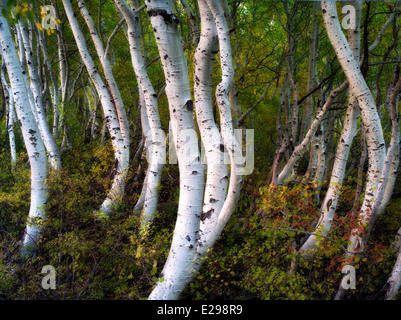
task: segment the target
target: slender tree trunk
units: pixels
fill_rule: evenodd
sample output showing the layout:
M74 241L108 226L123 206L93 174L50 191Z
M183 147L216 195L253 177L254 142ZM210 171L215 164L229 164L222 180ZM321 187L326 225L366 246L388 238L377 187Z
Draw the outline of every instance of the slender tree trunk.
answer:
M46 217L44 207L46 203L47 197L45 181L47 177L47 164L46 151L35 120L29 105L29 99L23 76L23 72L17 54L8 22L3 16L0 16L0 39L2 55L7 69L14 98L15 107L28 154L31 170L31 200L28 221L22 244L21 253L24 257L33 253L37 248L42 227L41 220ZM0 10L6 7L6 1L2 0Z
M399 165L400 147L400 131L398 109L399 95L401 92L401 75L397 82L392 86L389 100L390 118L392 125L392 137L388 149L382 176L381 183L378 189L375 201L372 208L372 217L369 223L369 232L364 237L363 241L366 243L375 220L377 219L384 210L390 200L394 187ZM393 268L392 273L382 291L386 300L393 300L401 285L401 249L399 249L396 262ZM399 65L396 65L395 74L398 75L400 70ZM343 290L339 290L338 296L342 299Z
M290 175L297 161L302 155L305 151L307 146L311 140L312 136L316 133L316 130L318 130L319 126L335 97L337 97L348 85L348 81L345 81L341 86L331 92L328 97L322 108L320 109L312 123L312 124L301 143L295 147L293 152L278 176L277 181L277 185L283 184L283 183Z
M9 139L11 158L11 165L13 169L16 165L17 159L17 155L16 150L14 130L14 119L15 115L14 104L14 96L12 90L7 81L5 77L5 62L3 58L1 69L1 80L6 103L6 115L7 113L6 122L6 127L9 135Z
M314 252L317 247L321 235L325 235L329 232L340 194L351 144L356 132L356 128L359 115L359 111L357 105L351 99L348 109L340 140L338 145L328 190L322 204L320 211L320 218L316 228L319 232L318 235L311 235L303 245L300 250L305 255L311 254L310 249Z
M355 136L359 117L359 108L355 96L351 90L349 99L349 103L339 143L337 147L336 156L328 189L320 210L321 215L318 223L316 227L318 231L318 235L311 235L303 245L300 250L305 255L309 255L311 249L314 253L318 243L319 237L328 233L331 228L332 221L340 194L344 177L349 154L352 143ZM355 29L348 29L348 40L355 60L359 62L360 54L360 27L361 13L363 2L359 1L354 1L352 5L356 8Z
M229 30L227 24L224 11L219 2L207 0L207 4L210 10L208 10L202 1L198 1L200 9L203 8L201 12L202 22L202 31L201 40L196 53L201 57L202 52L206 56L203 64L197 64L195 68L203 68L204 65L206 74L195 80L199 82L198 98L200 102L204 99L206 103L204 111L208 109L210 114L212 112L208 92L201 99L201 95L204 89L211 90L211 73L213 65L211 60L207 61L207 59L212 59L215 51L214 46L213 39L216 33L213 29L210 13L212 13L216 25L220 51L220 57L222 72L222 79L216 90L216 99L219 107L222 139L224 142L224 147L228 152L230 159L231 167L229 184L227 194L223 205L217 202L223 201L226 188L226 175L226 169L220 159L221 155L218 151L217 158L208 159L208 182L211 184L206 186L205 201L206 208L204 208L203 214L205 223L201 225L201 230L200 241L197 250L197 254L194 260L194 271L198 271L201 265L201 261L206 256L217 240L232 214L237 204L242 183L242 175L241 166L238 160L242 155L242 151L234 135L233 121L231 113L229 94L234 78ZM219 146L215 144L214 148L218 150ZM208 85L202 87L201 83ZM216 207L209 204L216 204ZM208 49L204 48L207 44ZM211 153L207 152L208 157ZM209 208L210 211L204 211ZM210 142L206 145L210 146ZM211 176L209 180L209 172Z
M89 75L97 91L103 109L104 119L110 133L114 152L115 162L115 173L113 182L106 199L102 204L99 211L109 215L115 210L115 206L120 202L124 192L129 158L127 154L128 147L125 145L125 141L122 135L119 123L112 103L112 99L109 94L106 86L101 77L87 48L84 35L80 29L76 16L73 11L71 4L69 0L63 0L63 4L81 56L83 60Z
M327 168L327 161L326 163L327 155L327 148L329 135L327 131L329 130L330 126L328 125L329 119L326 119L321 125L321 129L317 132L318 136L317 157L317 165L316 172L313 176L313 184L316 192L316 196L317 204L321 203L320 202L320 193L323 181L323 178Z
M46 40L42 31L38 30L37 33L38 37L38 41L43 55L44 62L47 68L53 88L51 93L53 105L53 123L52 134L55 141L57 140L58 132L59 111L60 93L59 87L58 80L55 76L51 62L48 53Z
M180 187L179 204L175 229L169 254L160 277L165 281L159 281L148 299L177 299L191 273L190 267L196 248L198 237L202 206L204 181L198 142L194 129L193 114L193 103L191 98L187 64L181 42L178 26L178 20L174 13L172 1L155 0L146 3L148 12L156 39L166 79L166 93L168 98L172 131L177 155L180 174ZM191 139L186 143L188 137Z
M99 35L94 22L86 7L85 0L77 0L78 6L85 21L87 25L92 39L96 49L97 54L101 63L109 91L110 91L112 98L113 104L115 108L120 126L121 133L123 137L125 146L125 155L123 155L127 157L126 163L129 164L129 156L130 142L129 127L125 109L124 106L121 95L114 77L109 57L106 54L102 40L100 35ZM127 168L123 168L123 170L127 170Z
M165 151L166 149L165 136L162 130L158 109L158 97L154 89L147 72L142 55L140 37L139 19L133 10L123 1L119 1L115 0L115 4L123 15L127 23L127 35L129 43L132 63L134 70L141 92L141 101L144 101L146 109L145 112L148 119L149 129L145 132L147 149L149 152L148 164L149 163L144 186L147 190L144 194L144 201L142 209L141 222L141 231L145 235L153 219L157 208L159 186L166 157Z
M338 59L345 73L350 84L350 90L355 96L359 104L362 120L365 130L369 160L368 179L365 190L365 197L359 214L360 226L352 231L348 247L348 252L356 252L364 249L362 238L366 230L364 226L368 225L371 218L371 211L377 192L380 183L385 157L385 146L382 129L374 99L363 77L358 64L354 58L351 50L342 32L337 13L335 2L326 1L322 1L322 8L324 21L326 29ZM338 299L344 294L344 290L340 284L340 289L335 298Z
M317 67L319 47L319 43L320 31L317 19L318 9L320 9L320 2L316 1L313 2L312 17L311 27L310 46L310 52L308 65L309 67L308 71L307 92L310 92L317 84ZM309 180L314 179L318 162L322 156L323 153L321 145L317 135L313 135L310 147L310 160L308 166L307 172L304 179ZM314 99L312 94L306 99L305 106L305 112L304 119L302 119L304 125L300 132L303 136L312 123L314 110Z
M387 282L384 286L382 290L384 297L385 300L393 300L395 296L399 290L401 286L401 247L400 243L401 235L401 228L400 228L397 233L396 240L396 247L398 247L398 252L396 261L391 274Z
M142 130L142 134L143 148L141 154L147 150L148 146L152 143L151 139L146 139L148 131L150 132L149 120L147 115L145 99L144 98L143 93L140 89L140 96L139 100L141 124ZM149 164L145 176L143 183L139 199L137 201L135 206L133 210L134 214L138 212L142 212L144 206L146 195L148 188L148 183L147 181L149 176L150 170ZM143 170L140 163L136 177L140 175L138 172ZM143 224L140 228L142 229Z
M18 24L17 29L21 34L25 51L25 59L26 59L28 68L30 81L30 85L33 95L34 102L38 118L40 129L44 143L49 155L49 159L51 167L55 170L60 170L61 166L61 154L51 133L45 112L43 106L42 94L40 87L37 65L36 57L32 53L32 49L30 43L28 34L27 29L24 22L20 19Z

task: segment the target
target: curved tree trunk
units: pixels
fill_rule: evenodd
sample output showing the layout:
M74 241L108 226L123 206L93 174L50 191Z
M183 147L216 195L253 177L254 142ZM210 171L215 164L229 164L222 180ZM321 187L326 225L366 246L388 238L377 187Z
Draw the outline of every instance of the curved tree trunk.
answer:
M376 199L372 209L373 217L370 225L370 229L373 225L373 222L377 219L384 210L390 200L394 187L398 172L400 152L400 131L398 110L399 96L401 92L401 75L398 80L392 88L390 92L389 105L390 103L390 119L392 123L392 135L387 154L382 177L382 185L380 185ZM399 248L397 258L390 277L383 289L385 294L384 297L387 300L392 300L395 296L401 286L401 248ZM396 66L395 74L399 74L400 69ZM400 234L401 228L398 232L398 237Z
M326 113L330 107L333 101L348 85L348 81L345 81L341 86L331 92L328 97L322 108L320 109L312 123L312 124L301 143L295 147L289 159L282 170L278 176L277 181L277 185L283 184L286 179L288 179L293 169L295 164L305 151L313 136L318 129Z
M6 123L6 127L9 135L9 139L11 158L11 164L13 169L16 165L17 159L17 155L16 150L14 130L14 119L15 115L14 104L14 99L12 90L7 81L5 77L5 62L3 58L1 69L1 80L6 103L6 110L7 114Z
M130 47L131 60L141 93L141 102L144 101L146 109L145 110L150 130L146 131L146 145L149 152L148 162L149 164L145 180L144 187L145 188L141 218L141 233L145 235L153 219L157 208L159 188L164 163L166 156L165 151L166 149L165 136L162 130L158 109L158 97L154 89L147 72L142 55L140 37L139 19L134 11L123 1L115 1L115 4L123 15L127 23L127 35Z
M111 65L109 57L106 54L104 46L100 36L96 28L93 20L86 7L86 4L84 0L77 0L78 6L85 21L87 25L92 39L96 49L97 54L101 63L107 84L109 90L113 99L112 102L115 108L120 126L121 133L123 137L125 146L127 150L125 151L127 159L125 163L129 163L130 138L128 121L122 98L113 74ZM126 171L126 168L122 169Z
M199 243L197 249L197 254L194 260L195 265L194 269L199 269L201 262L201 258L209 246L207 243L215 231L215 227L225 201L228 182L228 175L227 164L224 163L224 154L225 146L215 120L213 111L212 90L213 66L216 54L219 49L219 40L215 20L211 11L206 1L198 1L201 19L201 33L199 43L195 53L195 58L194 63L195 69L194 73L195 107L197 118L197 122L200 130L203 146L204 144L207 167L207 175L201 220Z
M38 119L38 123L42 137L44 143L49 155L49 159L51 166L54 170L60 170L61 166L61 155L59 150L53 137L48 124L46 114L43 107L42 92L41 94L36 57L32 52L32 51L26 25L20 18L17 28L17 30L21 35L23 42L25 57L27 63L30 81L30 87L33 94L33 99Z
M10 79L10 83L14 97L14 101L18 118L28 154L31 170L31 200L28 221L24 236L22 243L21 254L26 257L31 254L36 250L42 227L41 221L45 216L44 207L46 203L47 197L45 181L47 177L47 164L46 151L35 120L29 105L29 99L23 76L23 71L20 64L15 47L8 22L3 16L0 16L0 41L2 50L2 54L7 70ZM6 1L2 0L0 9L5 7Z
M350 89L353 93L358 101L361 113L361 117L365 130L369 161L368 173L368 177L365 189L365 195L359 216L360 225L352 230L348 246L348 252L355 253L364 249L363 235L366 233L366 228L371 220L372 206L376 197L378 187L379 187L385 159L385 145L380 120L373 97L367 85L357 62L354 58L351 50L342 32L337 13L335 2L326 1L322 1L322 8L324 21L327 32L342 68L345 73L350 84ZM340 289L336 296L337 299L344 295L344 290L340 284ZM348 257L354 254L347 254Z
M216 24L219 41L220 53L220 61L222 72L222 79L216 89L216 100L218 104L220 116L220 123L221 133L225 148L228 152L231 165L229 185L225 201L217 220L213 233L202 244L200 253L205 252L212 247L231 216L237 204L240 193L242 182L242 176L243 172L241 167L242 161L242 150L239 145L234 134L233 122L232 117L229 96L230 89L233 84L234 78L230 38L230 33L228 28L224 10L218 1L207 0L208 5L214 17Z
M100 76L87 48L84 35L80 29L76 16L73 11L71 4L69 0L63 0L63 4L81 56L83 60L89 75L98 93L101 103L106 124L110 133L115 157L115 167L116 173L113 182L106 199L102 204L100 208L100 217L104 213L107 215L111 214L114 210L116 205L120 202L124 192L129 158L127 154L128 147L125 145L125 141L122 135L119 123L112 102L106 86Z
M55 75L53 69L48 52L46 39L44 36L43 31L38 30L37 33L38 37L38 41L43 55L44 61L48 70L51 82L53 88L51 93L53 105L53 123L52 134L55 141L57 140L58 132L59 110L60 96L60 92L58 82L58 80Z
M355 136L359 117L359 109L357 101L351 90L349 97L349 103L340 139L338 143L336 154L331 176L329 187L321 207L320 213L321 215L316 227L318 235L311 235L303 245L300 250L304 255L309 255L314 253L319 241L321 235L325 236L329 232L336 209L341 190L352 142ZM348 29L348 40L355 60L359 62L360 56L360 26L361 14L363 1L354 1L352 5L356 6L355 29Z
M191 273L190 268L197 244L202 207L204 179L203 170L201 163L198 141L194 130L193 111L187 65L178 28L178 20L174 13L172 1L156 0L146 3L147 9L155 35L166 79L166 92L169 104L172 131L177 154L180 176L180 187L179 204L175 229L169 254L161 275L164 281L159 281L148 299L177 299Z

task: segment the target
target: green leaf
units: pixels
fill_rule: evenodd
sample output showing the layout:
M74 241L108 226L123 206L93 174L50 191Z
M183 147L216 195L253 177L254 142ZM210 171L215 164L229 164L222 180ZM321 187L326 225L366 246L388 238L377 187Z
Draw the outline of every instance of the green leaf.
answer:
M11 12L16 6L16 1L12 0L8 0L10 1L7 1L6 8L8 12Z
M30 10L26 12L26 16L27 18L30 22L34 22L35 18L35 16L33 12L34 11L30 11Z

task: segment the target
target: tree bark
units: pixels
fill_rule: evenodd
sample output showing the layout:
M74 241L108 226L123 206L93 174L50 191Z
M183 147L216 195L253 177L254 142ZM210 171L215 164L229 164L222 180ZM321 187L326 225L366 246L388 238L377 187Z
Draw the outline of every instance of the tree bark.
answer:
M57 171L61 169L61 155L59 150L53 137L48 124L46 114L43 107L42 93L40 87L36 58L32 51L26 25L20 18L17 28L17 30L21 35L23 42L25 57L27 63L30 81L30 85L33 95L33 99L38 119L38 123L44 144L48 152L50 164L53 169Z
M81 56L83 60L89 75L97 91L102 106L105 121L111 136L115 159L115 169L116 173L113 182L106 199L102 204L100 208L99 217L102 217L102 213L109 215L115 210L115 206L120 202L124 193L129 157L127 153L128 148L122 135L119 123L106 86L100 76L86 45L85 38L79 26L76 16L73 11L71 4L69 0L63 0L63 4Z
M29 214L27 225L22 242L21 254L25 257L34 253L37 248L42 227L41 220L45 218L45 212L44 207L46 203L47 197L45 181L47 177L47 164L46 151L35 120L29 105L29 99L23 76L23 72L17 54L8 22L3 16L0 16L0 35L1 51L7 70L10 79L10 83L14 97L14 101L18 118L29 158L31 170L31 198ZM6 1L2 0L0 9L5 8Z
M115 1L114 2L123 15L127 23L127 35L129 43L132 63L141 93L141 99L145 104L145 110L149 128L145 133L146 137L145 145L149 155L148 160L148 167L144 187L146 191L144 194L144 201L141 216L141 233L146 234L149 227L154 217L157 207L159 186L161 179L162 172L166 157L165 151L166 149L165 135L162 129L158 109L158 97L155 91L148 75L142 55L140 36L139 19L136 13L123 1Z
M6 122L6 127L9 135L9 139L11 159L11 165L13 169L16 165L17 159L17 155L16 150L14 130L14 120L15 116L14 103L14 99L12 90L7 81L5 77L5 63L3 58L1 69L1 78L2 86L5 98L6 106L6 115L7 113Z
M171 124L174 142L177 154L180 174L180 187L179 204L176 224L168 257L160 276L164 281L159 281L148 299L177 299L191 273L190 268L197 244L202 207L204 181L198 142L194 129L193 112L193 104L191 97L187 65L178 28L178 20L174 13L172 1L155 0L146 3L147 9L155 35L166 79L166 93L169 104Z
M341 190L347 163L352 142L355 136L359 117L359 108L355 96L351 90L349 98L349 103L340 139L337 147L336 156L328 189L320 210L320 218L316 227L318 231L316 235L311 235L303 245L300 250L304 255L310 255L310 253L315 252L321 235L325 236L329 232L337 205L338 200ZM348 29L348 40L355 60L359 62L360 42L360 27L361 13L363 1L353 1L351 5L356 6L355 29Z
M365 130L369 161L368 178L365 190L365 197L359 215L360 226L352 230L348 246L348 252L356 252L364 249L363 236L366 231L366 225L368 225L371 218L371 211L377 192L380 183L385 157L385 146L381 124L374 99L367 85L357 62L354 58L351 50L342 32L336 11L335 2L326 1L322 1L323 18L327 32L338 59L347 78L350 84L350 89L354 94L359 104L362 120ZM341 286L335 298L340 299L345 294L344 290Z

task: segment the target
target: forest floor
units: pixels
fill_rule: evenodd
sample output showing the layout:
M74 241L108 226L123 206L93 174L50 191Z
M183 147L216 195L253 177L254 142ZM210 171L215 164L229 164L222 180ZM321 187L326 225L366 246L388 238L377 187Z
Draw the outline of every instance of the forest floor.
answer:
M111 179L113 160L111 146L101 148L91 143L63 153L63 169L57 175L51 174L48 183L49 198L46 210L48 215L44 227L44 234L36 256L25 261L20 260L19 250L30 202L30 189L29 168L26 155L21 154L16 168L11 170L7 153L0 154L0 196L0 299L146 299L155 283L167 256L174 226L178 200L178 172L176 166L166 166L163 173L156 218L147 238L142 241L138 235L139 218L131 212L140 194L141 178L130 172L127 182L126 194L114 215L105 221L96 221L94 213L102 202ZM350 218L355 182L351 178L344 184L330 240L323 241L318 254L310 261L301 260L295 273L290 272L296 249L312 229L311 225L318 217L319 207L314 199L314 189L300 185L273 187L267 185L267 167L262 163L245 180L237 209L194 281L188 286L183 295L183 299L300 300L328 300L333 298L339 285L344 258L342 248L346 243L348 230L343 227ZM391 272L395 259L395 253L391 246L401 222L401 184L398 180L390 204L376 223L368 247L355 261L357 276L356 289L349 291L348 299L376 299ZM55 266L57 289L45 291L40 284L44 276L41 271L44 265ZM320 199L324 196L324 185Z

